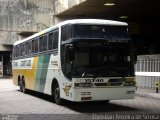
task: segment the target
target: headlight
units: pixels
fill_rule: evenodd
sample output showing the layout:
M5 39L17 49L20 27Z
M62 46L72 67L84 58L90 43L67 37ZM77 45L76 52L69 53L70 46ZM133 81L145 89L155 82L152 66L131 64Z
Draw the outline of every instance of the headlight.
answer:
M124 86L135 86L136 84L136 82L134 81L126 81L124 84Z
M133 77L131 78L126 78L126 80L124 84L124 86L135 86L136 85L135 78Z

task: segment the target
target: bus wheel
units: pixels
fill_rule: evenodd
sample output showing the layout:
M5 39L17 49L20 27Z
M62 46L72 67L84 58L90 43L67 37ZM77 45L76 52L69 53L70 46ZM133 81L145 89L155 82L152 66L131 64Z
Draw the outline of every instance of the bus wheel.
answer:
M60 97L60 89L58 83L57 83L54 88L54 99L56 104L60 105L62 103L62 99Z
M21 84L23 84L21 79L19 82L20 90L20 92L23 92L23 85Z
M20 82L20 91L24 93L26 93L25 83L23 79L21 79Z

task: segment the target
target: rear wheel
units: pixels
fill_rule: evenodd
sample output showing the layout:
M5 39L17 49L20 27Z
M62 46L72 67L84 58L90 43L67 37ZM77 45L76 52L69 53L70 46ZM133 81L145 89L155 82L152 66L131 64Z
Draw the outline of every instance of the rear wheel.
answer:
M20 91L24 93L26 93L26 91L24 79L20 79L20 84L19 82L20 87Z
M23 84L21 79L19 82L19 87L21 92L23 92Z

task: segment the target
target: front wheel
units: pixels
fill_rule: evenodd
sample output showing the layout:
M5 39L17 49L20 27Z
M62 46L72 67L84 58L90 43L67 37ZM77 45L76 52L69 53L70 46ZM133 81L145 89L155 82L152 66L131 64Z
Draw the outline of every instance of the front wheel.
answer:
M62 99L60 97L60 89L58 84L56 84L54 88L54 97L55 103L59 105L62 104Z

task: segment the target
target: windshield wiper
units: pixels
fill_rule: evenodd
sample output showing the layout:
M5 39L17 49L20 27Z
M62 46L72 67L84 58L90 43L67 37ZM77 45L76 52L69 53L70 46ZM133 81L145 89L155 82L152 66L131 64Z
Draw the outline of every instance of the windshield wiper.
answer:
M101 67L99 67L90 69L84 72L83 71L82 77L88 76L91 77L95 77L102 76L104 72L106 73L107 72L108 73L109 68L105 66Z

